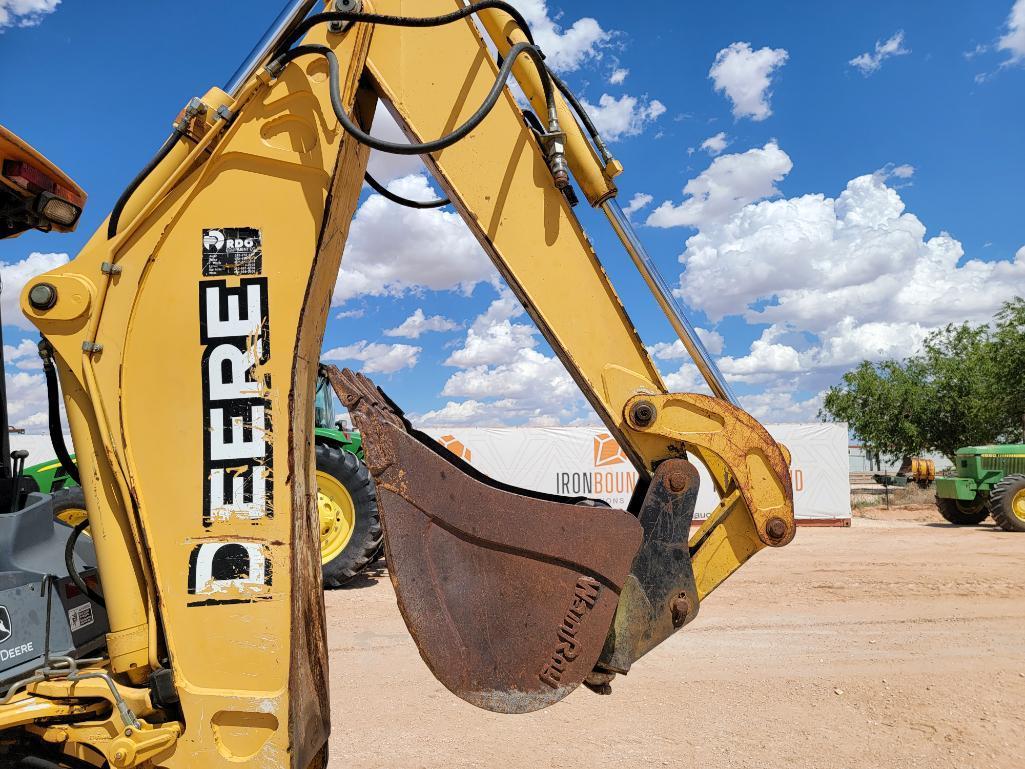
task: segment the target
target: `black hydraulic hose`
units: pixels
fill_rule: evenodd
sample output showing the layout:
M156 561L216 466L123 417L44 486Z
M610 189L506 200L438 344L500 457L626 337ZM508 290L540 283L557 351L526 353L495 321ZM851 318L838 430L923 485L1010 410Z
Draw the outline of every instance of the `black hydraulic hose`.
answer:
M74 560L74 548L80 536L89 523L87 519L75 526L67 541L65 549L65 563L69 576L81 592L100 607L105 608L105 600L87 585L75 567Z
M313 27L321 23L340 22L355 22L414 28L436 27L452 23L487 9L498 9L508 14L522 30L532 46L534 41L527 22L517 9L504 0L481 0L448 14L432 17L404 17L346 11L332 11L312 15L299 24L280 44L272 59L290 47Z
M467 121L447 135L434 141L418 144L401 144L378 139L363 131L349 118L341 101L339 66L337 57L331 48L321 45L301 45L287 51L272 62L275 67L283 66L294 59L304 55L315 54L323 55L328 59L331 85L330 90L332 106L337 118L345 130L359 142L377 150L399 155L421 155L440 151L458 142L474 130L487 116L498 102L511 72L513 64L520 55L526 54L532 59L540 72L550 115L555 116L554 89L539 49L528 43L520 43L513 47L506 58L491 90L481 106Z
M56 456L63 470L75 483L80 485L80 478L77 466L68 451L61 428L60 399L56 368L53 361L52 349L46 340L40 344L40 353L42 360L47 390L49 434Z
M513 6L503 0L481 0L451 13L433 17L407 17L339 11L326 12L312 15L304 20L282 41L272 60L291 46L312 28L320 23L341 22L355 22L414 28L429 28L453 23L484 10L492 9L501 10L510 16L523 32L532 47L534 40L528 24L520 12ZM167 156L185 133L177 127L151 160L132 181L117 200L108 220L107 236L110 240L116 235L123 210L131 196L148 176ZM439 147L421 152L404 152L394 149L375 148L395 154L423 154L443 148ZM532 56L540 67L547 71L543 64L543 57L536 48ZM551 110L552 101L549 95L550 81L541 73ZM577 103L578 114L583 115L583 111ZM510 51L510 57L515 59L517 55ZM460 133L455 140L461 138L466 134ZM565 88L568 100L572 97ZM369 146L375 147L371 142L364 142ZM563 83L560 90L566 87Z
M125 206L136 190L149 175L167 156L180 139L185 135L181 129L176 128L154 156L132 181L117 200L108 220L107 234L108 240L113 238L117 233L120 217Z
M546 66L549 77L577 115L605 161L609 162L612 158L598 130L589 116L586 110L563 80Z
M441 198L429 201L417 201L405 198L392 192L379 182L367 171L364 178L368 185L376 192L391 201L409 208L420 209L433 209L443 207L452 203L448 198Z

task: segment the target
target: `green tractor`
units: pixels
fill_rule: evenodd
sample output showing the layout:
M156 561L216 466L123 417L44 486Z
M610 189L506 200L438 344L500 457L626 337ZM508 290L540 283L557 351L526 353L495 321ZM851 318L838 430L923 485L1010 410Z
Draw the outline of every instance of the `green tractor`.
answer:
M374 481L363 460L362 438L358 432L344 429L336 417L331 387L322 373L318 380L315 401L315 448L323 582L325 588L337 588L350 581L378 557L382 544L382 532L377 506ZM59 461L53 460L24 470L41 492L53 494L54 516L74 527L87 518L83 491L62 469Z
M1025 445L993 445L958 449L956 459L956 476L936 479L936 500L939 511L946 520L956 525L977 525L990 516L999 526L1008 531L1025 532Z

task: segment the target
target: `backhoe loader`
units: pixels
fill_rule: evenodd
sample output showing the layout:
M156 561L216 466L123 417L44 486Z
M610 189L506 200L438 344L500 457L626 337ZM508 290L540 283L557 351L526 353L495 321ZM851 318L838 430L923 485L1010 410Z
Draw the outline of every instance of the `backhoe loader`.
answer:
M333 386L364 436L367 464L375 477L390 574L401 614L427 666L446 688L479 708L521 714L556 704L580 686L608 694L613 678L695 618L701 602L758 550L786 545L795 535L787 452L737 402L615 201L621 170L580 103L547 64L519 11L501 0L465 4L456 0L292 0L230 82L189 101L175 120L171 136L118 200L108 219L72 262L28 282L20 306L52 347L76 449L108 624L102 648L53 654L45 636L34 639L32 669L1 684L0 737L11 766L216 768L326 766L330 720L310 416L325 323L348 229L359 199L371 150L421 156L446 197L403 205L453 205L640 475L627 510L520 489L488 479L414 428L396 403L366 377L349 371L328 371ZM668 392L573 211L582 202L601 209L715 395ZM694 460L707 466L721 501L692 533L698 480ZM369 134L377 108L390 109L410 143L388 143ZM61 562L35 566L61 578Z

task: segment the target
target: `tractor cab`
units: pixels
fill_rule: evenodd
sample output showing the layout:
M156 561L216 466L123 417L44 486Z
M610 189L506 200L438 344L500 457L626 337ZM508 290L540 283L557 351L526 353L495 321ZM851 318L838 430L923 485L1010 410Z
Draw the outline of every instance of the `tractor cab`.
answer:
M336 413L334 405L334 394L329 382L324 374L322 369L318 374L314 404L314 428L329 429L336 429Z

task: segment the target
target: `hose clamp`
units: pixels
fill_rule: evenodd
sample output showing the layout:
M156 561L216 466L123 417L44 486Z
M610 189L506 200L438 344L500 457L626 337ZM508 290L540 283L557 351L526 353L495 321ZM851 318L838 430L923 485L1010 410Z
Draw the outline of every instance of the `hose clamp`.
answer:
M363 4L362 0L333 0L331 10L337 12L363 13ZM328 31L334 34L339 34L343 32L351 25L352 21L333 21L328 24Z

